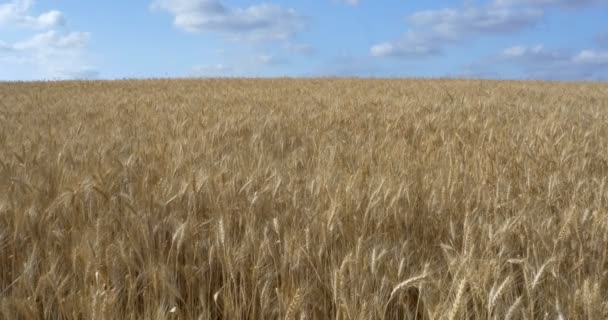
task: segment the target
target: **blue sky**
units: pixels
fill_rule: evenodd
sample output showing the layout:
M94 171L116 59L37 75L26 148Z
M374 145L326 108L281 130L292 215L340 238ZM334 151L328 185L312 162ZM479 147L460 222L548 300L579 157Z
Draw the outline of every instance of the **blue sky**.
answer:
M0 80L183 77L359 76L364 77L463 77L509 79L608 80L608 0L489 0L485 1L335 0L284 1L274 0L143 0L113 1L50 0L0 0Z

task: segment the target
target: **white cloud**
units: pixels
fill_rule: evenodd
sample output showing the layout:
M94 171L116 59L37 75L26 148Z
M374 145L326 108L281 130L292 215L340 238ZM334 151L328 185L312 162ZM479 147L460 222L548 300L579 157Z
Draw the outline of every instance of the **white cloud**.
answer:
M595 65L608 65L608 51L598 51L590 49L584 49L574 56L572 60L576 63L580 64Z
M567 54L564 52L556 50L548 50L542 45L528 46L518 45L506 49L501 52L500 57L507 60L517 60L529 62L534 63L538 62L545 63L558 61L562 60L567 59Z
M271 4L260 4L242 8L231 8L226 6L219 0L156 0L151 7L167 11L174 15L174 23L178 28L190 32L217 32L234 38L254 40L287 40L304 27L304 18L292 9L287 9Z
M541 44L533 46L519 45L510 47L505 49L499 54L492 58L493 63L502 64L507 63L516 64L521 66L525 66L529 69L540 69L550 65L554 66L555 65L568 63L572 54L564 50L547 49Z
M462 8L447 8L432 10L425 10L414 13L406 19L410 29L399 39L383 42L370 47L371 56L382 57L392 56L401 57L423 57L441 52L446 46L460 44L475 38L484 36L519 32L537 25L544 17L545 10L551 6L574 7L608 4L608 0L494 0L482 5L475 5L475 2L469 2Z
M360 0L338 0L338 2L346 4L352 6L356 6L360 4Z
M32 0L14 0L0 5L0 26L5 25L12 25L18 27L24 27L38 29L45 29L54 28L65 24L65 18L62 12L54 10L35 16L31 15L30 12L36 2Z
M524 46L513 46L515 47L508 48L503 51L503 56L510 57L520 57L526 54L527 50L528 49Z
M14 44L13 47L16 50L33 50L37 51L41 50L64 49L74 49L83 47L90 41L90 33L82 32L73 32L66 35L61 35L56 31L52 30L42 33L36 34L31 38Z
M409 30L399 39L394 41L378 43L370 48L370 54L375 57L426 57L438 54L441 52L441 47L450 43L455 42L451 39L445 38L431 32L427 33Z
M517 31L535 24L544 16L542 10L527 8L520 9L510 8L498 8L490 6L481 8L472 7L461 9L445 9L421 11L410 16L408 20L412 26L421 29L429 30L443 38L450 39L459 39L466 35L470 34L512 32Z
M400 41L379 43L370 48L370 54L375 57L411 57L428 56L438 54L440 50L438 46L427 39L417 38L415 34L411 33L407 33Z
M51 28L59 26L64 24L65 22L65 18L62 12L55 10L44 13L40 15L40 16L36 18L36 25L37 25L42 28Z
M478 62L468 66L468 72L477 73L481 73L500 74L499 70L507 68L510 72L520 72L523 78L531 78L555 80L608 80L608 51L604 51L589 49L580 50L556 49L548 49L541 45L529 46L519 45L505 49L498 54L483 61Z
M513 6L520 5L539 7L559 6L572 7L580 7L587 6L591 5L604 4L608 3L608 1L604 0L495 0L494 3L498 6Z
M96 68L90 65L87 52L87 46L91 38L91 34L86 32L61 32L56 29L65 24L65 16L61 11L53 10L39 14L32 14L35 4L35 0L13 0L0 5L0 26L4 29L27 29L19 32L19 36L23 32L29 34L25 39L9 43L0 41L0 78L11 80L51 79L90 78L97 76Z
M530 8L501 8L489 5L482 7L469 7L457 9L449 8L419 11L409 16L407 20L411 28L399 39L374 45L370 49L370 54L377 57L398 56L414 57L418 56L422 57L440 53L445 46L460 43L475 37L491 34L503 34L517 32L537 24L543 17L542 10Z
M395 55L395 51L396 49L394 45L390 43L386 42L385 43L381 43L373 46L371 47L370 52L372 56L376 56L378 57Z
M505 49L498 57L504 61L516 61L523 64L535 65L539 66L544 65L557 65L571 67L579 67L608 65L608 50L604 51L591 49L585 49L574 52L571 50L558 50L554 49L550 50L541 45L531 46L524 46L520 45Z
M74 32L66 34L61 34L56 31L52 30L36 34L27 39L10 44L5 43L0 45L0 64L3 68L16 70L13 74L7 75L0 72L0 78L5 78L25 80L34 79L60 79L83 78L91 78L97 75L96 69L88 63L87 55L85 50L90 38L90 33Z

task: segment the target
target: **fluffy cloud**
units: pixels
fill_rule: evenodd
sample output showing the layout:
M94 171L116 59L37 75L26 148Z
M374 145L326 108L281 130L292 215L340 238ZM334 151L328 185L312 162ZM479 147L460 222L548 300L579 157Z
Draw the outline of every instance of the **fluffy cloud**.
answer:
M581 7L608 3L608 0L495 0L485 5L469 5L459 8L448 8L420 11L408 16L407 21L410 28L401 38L393 41L387 41L374 45L370 49L370 55L378 57L422 57L440 53L446 46L458 44L474 38L489 35L503 34L519 32L532 27L542 21L546 8L550 6L558 6Z
M166 11L174 15L174 23L178 28L190 32L217 32L235 38L245 38L251 40L286 40L303 28L304 18L292 9L287 9L271 4L260 4L242 8L233 8L225 6L220 0L156 0L151 7Z
M439 37L442 38L458 40L465 35L485 33L504 32L513 32L533 25L539 21L543 16L543 12L537 9L527 8L522 9L508 8L491 7L479 8L472 7L458 10L449 8L445 9L421 11L413 14L408 20L411 25L416 28L429 30Z
M55 29L65 23L65 16L59 11L51 11L37 15L31 15L35 2L32 0L22 0L20 1L13 1L0 5L0 24L8 29L35 29L27 32L31 34L24 39L10 43L0 41L0 78L16 80L89 78L97 77L97 70L88 63L86 48L91 38L90 32L61 32ZM37 29L48 29L48 31L36 30Z
M16 79L59 79L82 78L91 78L96 76L97 72L94 67L88 64L85 50L90 38L90 34L81 32L73 32L66 34L61 34L56 31L52 31L36 34L29 38L12 44L6 44L0 45L0 67L4 64L11 65L11 68L20 67L11 78ZM0 77L4 76L0 72Z
M448 8L444 9L419 11L409 16L407 20L411 28L402 38L394 41L377 44L370 48L370 54L377 57L396 56L426 56L439 53L444 46L461 42L470 38L487 34L506 33L511 33L519 31L534 25L542 19L543 13L540 9L526 8L511 8L491 6L484 7L470 7L459 9Z
M52 30L47 32L36 34L32 38L22 41L16 43L12 46L14 50L25 51L29 50L38 51L43 51L68 49L77 49L82 48L90 41L90 33L82 32L74 32L64 35L59 34L57 31Z
M14 0L0 5L0 26L12 25L19 27L25 27L37 29L47 29L57 27L63 25L65 22L64 14L60 11L54 10L35 16L31 15L30 12L34 5L34 0Z

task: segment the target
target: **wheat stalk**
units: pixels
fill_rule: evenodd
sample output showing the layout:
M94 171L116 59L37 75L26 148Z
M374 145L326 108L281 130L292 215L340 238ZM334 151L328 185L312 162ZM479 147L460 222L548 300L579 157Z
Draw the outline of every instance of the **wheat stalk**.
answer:
M416 283L421 281L427 278L428 276L427 274L423 274L418 276L412 277L400 283L393 288L389 297L389 301L399 292L402 290L410 287Z
M540 281L545 270L547 266L553 262L554 261L553 258L551 258L545 262L539 269L534 278L531 285L531 292L535 290L538 286L540 283Z
M497 300L500 295L501 295L503 290L507 287L511 281L511 276L509 275L497 288L493 287L490 293L490 297L488 307L488 312L491 313L496 305Z
M518 297L514 304L510 306L510 307L507 312L505 318L505 320L511 320L519 309L522 303L522 297Z
M291 301L287 309L287 314L286 312L285 320L289 320L294 319L296 314L299 310L303 301L303 292L302 288L298 288Z
M463 278L460 283L458 287L456 295L452 304L451 310L448 315L448 320L452 320L456 319L457 314L461 304L462 298L463 297L466 285L466 280L467 279Z

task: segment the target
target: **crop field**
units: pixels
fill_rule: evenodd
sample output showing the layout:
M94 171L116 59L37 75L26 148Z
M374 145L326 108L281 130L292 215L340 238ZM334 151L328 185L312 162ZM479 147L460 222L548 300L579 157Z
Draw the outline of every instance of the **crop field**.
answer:
M608 85L600 83L454 80L273 79L172 80L0 83L0 319L531 319L608 319Z

